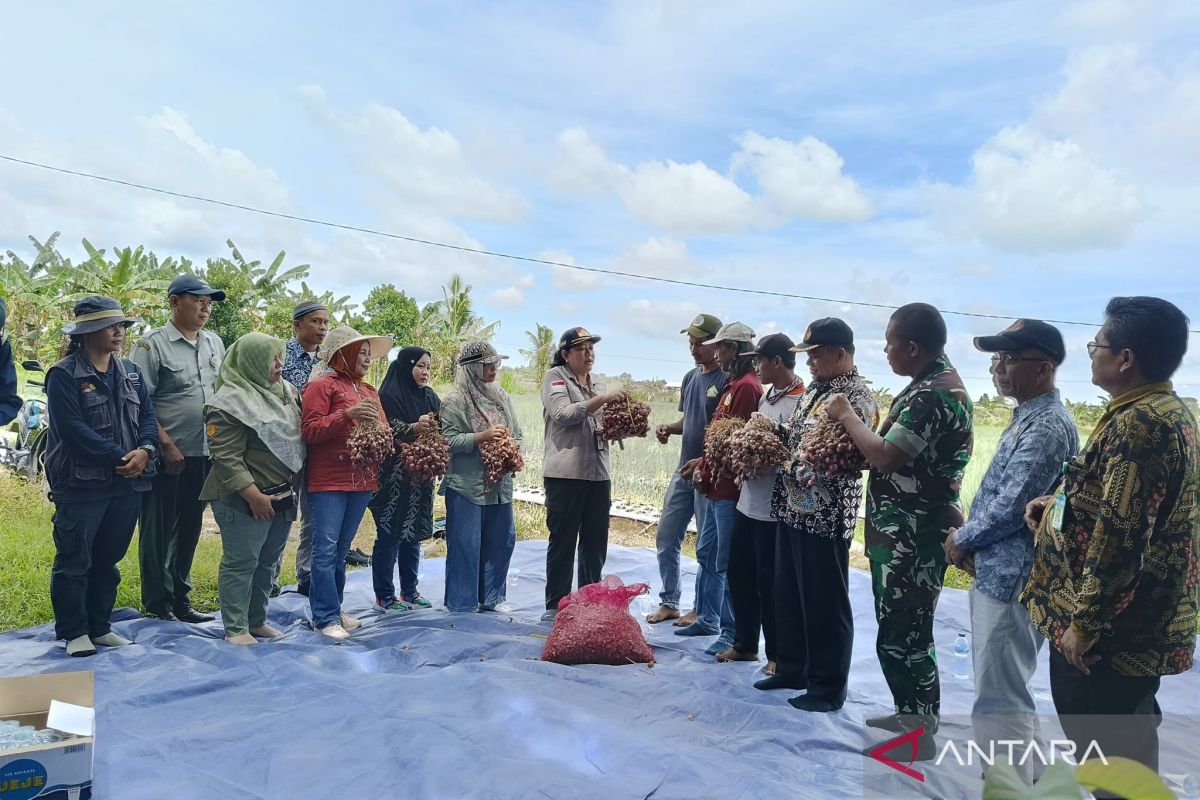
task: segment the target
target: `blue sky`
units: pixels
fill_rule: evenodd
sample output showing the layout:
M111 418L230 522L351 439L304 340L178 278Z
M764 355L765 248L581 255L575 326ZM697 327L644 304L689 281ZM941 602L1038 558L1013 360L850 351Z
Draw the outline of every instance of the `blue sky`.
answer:
M291 213L452 243L635 273L894 305L919 299L960 311L1098 322L1113 294L1157 294L1178 303L1200 329L1200 293L1194 275L1200 190L1200 7L1187 2L976 3L632 2L607 3L394 3L355 8L312 3L122 4L118 7L18 5L6 11L6 64L0 79L0 153ZM677 379L689 365L680 330L699 310L796 337L814 317L842 316L857 330L862 371L882 385L900 386L881 358L887 311L592 276L261 217L0 163L0 247L28 254L26 235L63 231L63 249L74 255L83 236L99 247L143 243L162 255L212 256L232 237L247 255L269 258L279 249L312 266L313 284L363 297L371 285L389 280L424 301L456 270L473 285L481 314L503 321L496 342L513 354L536 321L560 330L580 324L601 335L598 370ZM1005 322L950 316L950 353L974 393L991 392L985 357L971 349L970 336L998 331ZM1095 329L1065 325L1070 356L1061 373L1062 390L1075 399L1095 398L1083 346ZM1200 367L1193 351L1177 378L1185 394L1200 395Z

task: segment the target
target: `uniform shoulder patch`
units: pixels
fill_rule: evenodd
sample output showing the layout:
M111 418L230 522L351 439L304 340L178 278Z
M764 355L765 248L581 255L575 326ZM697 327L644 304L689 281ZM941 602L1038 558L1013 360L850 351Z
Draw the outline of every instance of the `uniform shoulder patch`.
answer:
M148 351L151 349L148 341L144 338L138 340L135 346L143 349Z
M217 431L217 426L214 422L209 422L206 426L206 436L210 439L216 435Z

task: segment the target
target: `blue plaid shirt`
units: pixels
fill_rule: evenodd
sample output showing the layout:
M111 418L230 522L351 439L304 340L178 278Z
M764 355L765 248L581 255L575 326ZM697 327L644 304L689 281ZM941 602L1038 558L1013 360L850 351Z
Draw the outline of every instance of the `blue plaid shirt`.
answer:
M309 379L310 373L318 358L317 353L308 354L295 336L286 342L285 351L285 359L282 373L282 377L294 386L298 393L302 392Z
M1063 463L1079 452L1079 437L1073 419L1063 404L1057 391L1053 390L1022 403L1014 410L1012 421L1001 437L997 450L971 506L969 518L955 534L955 543L975 554L975 588L1000 602L1014 601L1030 575L1034 551L1033 538L1024 521L1025 507L1030 500L1048 493L1061 473Z

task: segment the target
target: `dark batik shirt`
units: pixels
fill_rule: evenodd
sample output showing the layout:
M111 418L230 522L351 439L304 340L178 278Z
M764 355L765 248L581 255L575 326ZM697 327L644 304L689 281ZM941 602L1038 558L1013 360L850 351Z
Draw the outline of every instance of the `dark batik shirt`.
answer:
M1192 669L1197 630L1197 608L1200 601L1200 534L1196 525L1197 499L1200 492L1200 461L1197 457L1196 418L1167 382L1145 386L1112 400L1082 453L1070 462L1063 484L1066 500L1061 529L1054 528L1053 506L1045 510L1036 538L1033 571L1021 597L1035 626L1056 646L1069 626L1086 638L1099 637L1088 654L1097 654L1124 675L1149 677L1181 673Z

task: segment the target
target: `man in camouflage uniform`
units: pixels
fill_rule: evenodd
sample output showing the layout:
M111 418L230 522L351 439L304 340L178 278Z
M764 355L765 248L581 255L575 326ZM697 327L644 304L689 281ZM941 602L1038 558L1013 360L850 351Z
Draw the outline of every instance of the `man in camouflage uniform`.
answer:
M830 399L828 414L843 424L871 466L868 490L866 538L878 624L877 655L894 700L895 714L868 719L867 725L897 732L925 728L919 739L917 761L935 756L933 737L938 725L940 689L933 635L934 612L947 566L943 544L950 530L964 524L959 495L962 477L973 450L972 403L956 371L945 355L946 326L939 312L929 304L916 303L901 307L892 316L887 327L885 353L894 373L913 379L895 399L878 435L870 430L842 398Z

